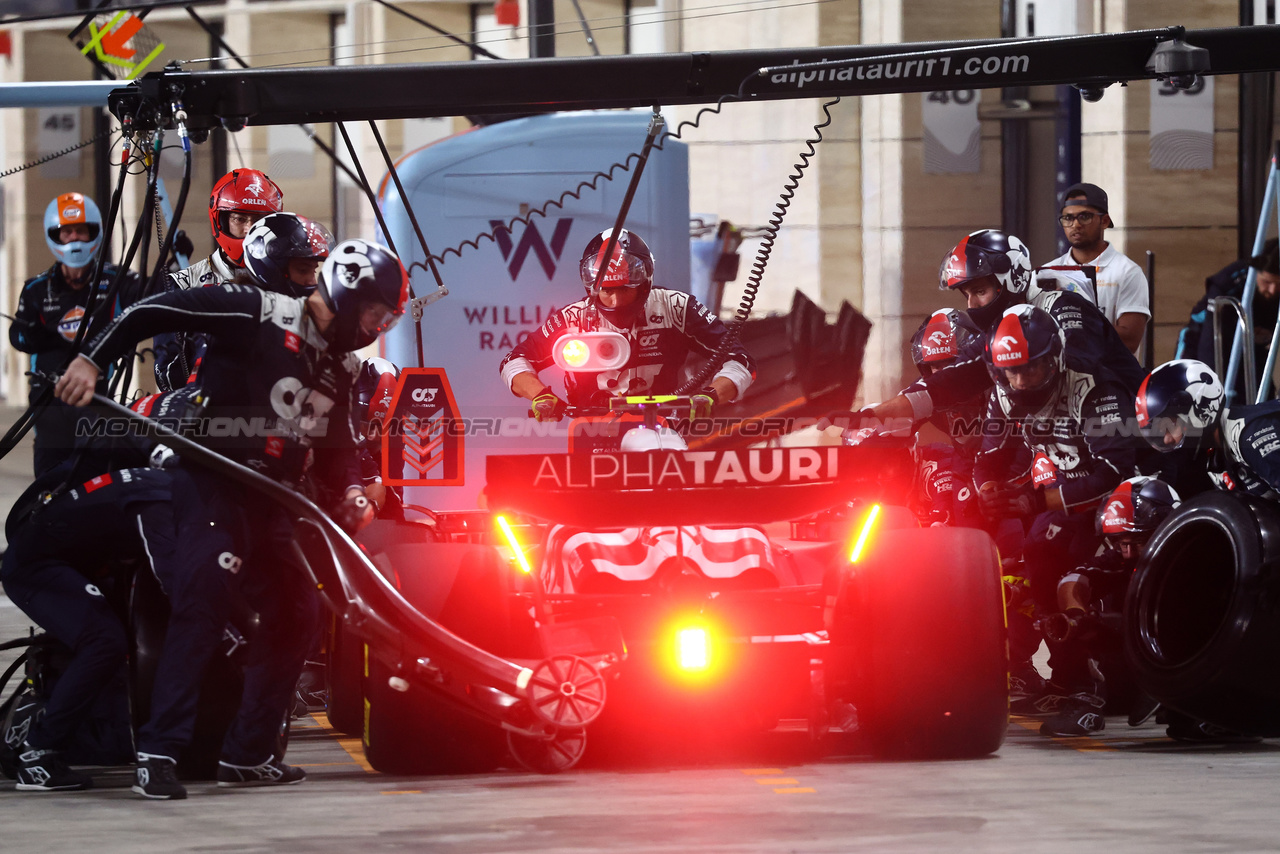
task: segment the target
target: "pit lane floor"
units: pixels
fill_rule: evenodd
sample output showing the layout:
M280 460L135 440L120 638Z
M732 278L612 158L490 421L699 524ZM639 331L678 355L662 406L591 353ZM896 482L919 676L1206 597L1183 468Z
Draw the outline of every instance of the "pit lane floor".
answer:
M307 782L283 789L221 790L209 783L189 783L190 799L182 802L147 802L130 793L131 773L127 768L95 772L98 789L81 794L20 793L0 778L0 852L130 854L242 852L246 854L367 854L426 851L435 854L556 854L572 852L875 852L989 851L994 852L1235 852L1280 850L1280 741L1241 746L1201 747L1176 744L1154 722L1132 730L1118 717L1094 738L1052 740L1037 735L1038 720L1014 719L1005 746L992 758L962 762L881 763L860 756L813 758L803 732L779 732L756 753L717 761L684 760L663 766L593 767L549 777L516 771L457 777L389 777L368 769L357 740L340 737L311 716L296 722L287 760L308 770ZM30 480L30 451L24 446L0 462L0 509L4 512ZM0 593L0 640L25 634L28 620ZM14 658L0 653L0 671Z

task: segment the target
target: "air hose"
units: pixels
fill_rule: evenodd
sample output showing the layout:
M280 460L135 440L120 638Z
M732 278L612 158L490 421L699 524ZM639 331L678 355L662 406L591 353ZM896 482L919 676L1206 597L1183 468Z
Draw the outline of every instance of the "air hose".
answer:
M741 331L749 315L759 289L779 231L803 175L823 138L822 130L831 124L830 108L840 102L838 97L821 105L825 119L813 127L815 136L804 143L806 147L794 165L765 230L764 234L744 290L741 302L720 345L699 371L676 391L676 395L685 395L703 388L724 363L734 346L740 341Z

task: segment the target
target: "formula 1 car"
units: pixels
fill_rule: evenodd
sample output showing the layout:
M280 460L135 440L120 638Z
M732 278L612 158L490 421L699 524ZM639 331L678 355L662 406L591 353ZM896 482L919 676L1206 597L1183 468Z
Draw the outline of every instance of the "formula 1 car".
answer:
M511 756L527 768L547 772L571 768L585 752L588 735L632 737L696 732L733 740L801 718L816 737L833 726L863 734L867 750L880 757L975 757L993 753L1003 742L1008 720L1007 651L998 555L986 533L968 529L921 528L901 504L913 464L907 447L804 447L706 451L671 448L660 423L688 415L688 398L635 398L616 404L604 420L607 429L652 441L596 443L596 452L488 457L486 492L490 511L438 514L425 521L378 522L359 538L376 570L414 609L469 644L521 667L522 700L473 683L461 689L473 699L506 711L496 727L457 705L457 674L420 658L414 667L429 674L415 685L387 666L385 650L359 636L358 627L335 621L329 644L329 717L337 728L362 735L368 759L379 770L404 773L485 770Z

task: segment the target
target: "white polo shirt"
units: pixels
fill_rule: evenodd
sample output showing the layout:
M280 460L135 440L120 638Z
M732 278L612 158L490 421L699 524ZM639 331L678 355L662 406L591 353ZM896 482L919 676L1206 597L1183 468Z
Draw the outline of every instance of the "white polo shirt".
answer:
M1096 305L1113 325L1120 316L1127 313L1139 313L1151 318L1148 294L1148 285L1142 269L1134 262L1109 243L1107 248L1088 265L1097 267ZM1080 266L1068 250L1066 254L1043 265L1048 267L1065 265Z

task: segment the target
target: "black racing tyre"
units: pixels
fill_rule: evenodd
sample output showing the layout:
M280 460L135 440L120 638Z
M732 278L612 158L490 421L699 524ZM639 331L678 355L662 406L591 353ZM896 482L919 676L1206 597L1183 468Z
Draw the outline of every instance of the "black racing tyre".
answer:
M955 528L875 530L861 560L848 568L852 574L843 602L837 604L837 620L845 624L835 636L849 639L850 693L870 751L883 758L943 759L981 757L999 749L1008 727L1008 655L999 559L993 540L983 531Z
M390 686L391 670L370 655L367 676L364 680L365 726L362 737L366 758L376 770L390 775L480 773L495 769L505 756L505 741L501 730L451 706L448 701L425 689L413 686L403 693Z
M1266 736L1280 736L1280 681L1277 677L1277 655L1280 651L1280 508L1273 503L1239 493L1214 491L1196 496L1179 507L1154 534L1134 574L1125 603L1124 650L1138 686L1160 702L1197 719L1240 732Z
M363 725L363 699L362 688L363 666L363 644L346 630L339 621L334 620L327 637L325 669L326 685L326 715L331 726L337 731L350 735L360 735Z

